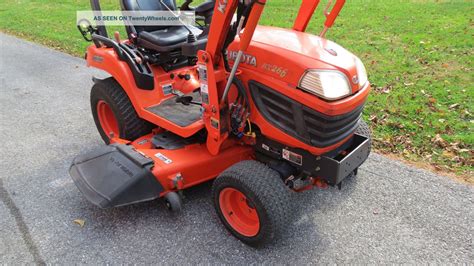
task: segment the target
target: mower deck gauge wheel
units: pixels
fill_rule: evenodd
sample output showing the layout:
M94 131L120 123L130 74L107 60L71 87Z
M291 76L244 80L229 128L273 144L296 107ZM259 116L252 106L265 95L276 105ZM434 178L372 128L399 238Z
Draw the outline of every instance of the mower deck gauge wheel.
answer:
M175 192L168 192L164 197L164 202L166 207L169 211L173 213L177 213L181 212L182 208L182 202L181 198L179 194Z

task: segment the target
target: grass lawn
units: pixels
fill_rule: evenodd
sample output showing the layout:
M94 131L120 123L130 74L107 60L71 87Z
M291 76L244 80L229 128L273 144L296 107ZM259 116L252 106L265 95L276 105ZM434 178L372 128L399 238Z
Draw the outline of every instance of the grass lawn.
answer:
M411 161L447 172L453 172L466 181L474 183L474 30L474 2L468 1L438 1L349 0L327 37L357 54L365 63L374 88L365 111L365 116L374 131L376 149L383 153L392 153ZM59 1L47 0L2 0L0 4L0 30L82 57L88 43L83 41L75 25L76 10L89 10L89 0L67 0ZM296 15L300 0L269 0L261 24L290 27ZM326 1L322 1L307 31L318 34L322 24L322 10ZM103 0L103 10L118 8L118 0Z

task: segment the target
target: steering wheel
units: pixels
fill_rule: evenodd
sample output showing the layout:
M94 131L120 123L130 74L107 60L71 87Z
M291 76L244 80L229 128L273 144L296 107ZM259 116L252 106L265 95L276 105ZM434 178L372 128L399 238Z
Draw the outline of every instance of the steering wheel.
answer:
M194 0L187 0L181 5L180 10L193 10L195 9L189 6L193 1Z

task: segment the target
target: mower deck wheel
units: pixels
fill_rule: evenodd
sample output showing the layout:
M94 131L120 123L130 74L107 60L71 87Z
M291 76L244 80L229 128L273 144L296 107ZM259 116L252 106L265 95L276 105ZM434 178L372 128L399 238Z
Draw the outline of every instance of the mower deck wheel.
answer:
M129 140L133 140L151 132L153 125L139 117L136 112L126 93L116 80L111 77L106 79L97 81L92 88L90 98L92 112L96 126L102 138L106 144L109 144L111 135Z
M271 242L282 235L290 225L294 212L294 208L292 208L290 191L283 183L278 173L260 162L254 161L242 161L232 166L223 172L214 182L212 190L212 195L216 211L220 219L228 231L241 241L252 246L262 246Z
M164 202L166 207L170 212L175 213L179 213L182 209L182 202L181 198L179 194L175 192L168 192L164 197Z

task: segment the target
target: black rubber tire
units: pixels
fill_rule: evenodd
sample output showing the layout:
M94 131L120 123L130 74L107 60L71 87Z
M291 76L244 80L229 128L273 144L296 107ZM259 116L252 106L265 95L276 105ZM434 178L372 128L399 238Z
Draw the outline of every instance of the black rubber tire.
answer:
M181 212L182 208L182 200L179 194L175 192L168 192L164 197L164 202L166 207L169 211L173 213L177 213Z
M212 195L216 211L220 219L228 231L241 241L251 246L258 247L266 245L270 243L281 236L289 226L295 214L294 209L292 206L290 190L283 183L278 173L265 165L256 161L242 161L232 166L219 175L214 182L212 190ZM220 193L223 189L230 187L236 189L245 195L254 205L259 218L260 226L258 233L252 237L245 236L237 232L226 220L219 205L219 197Z
M110 77L103 80L97 81L92 88L90 98L92 112L96 126L102 138L106 144L110 144L110 139L107 133L105 133L100 124L97 112L97 105L100 100L105 101L111 108L117 120L119 128L119 137L128 140L134 140L151 132L154 127L151 123L139 118L135 110L126 93L114 78Z

